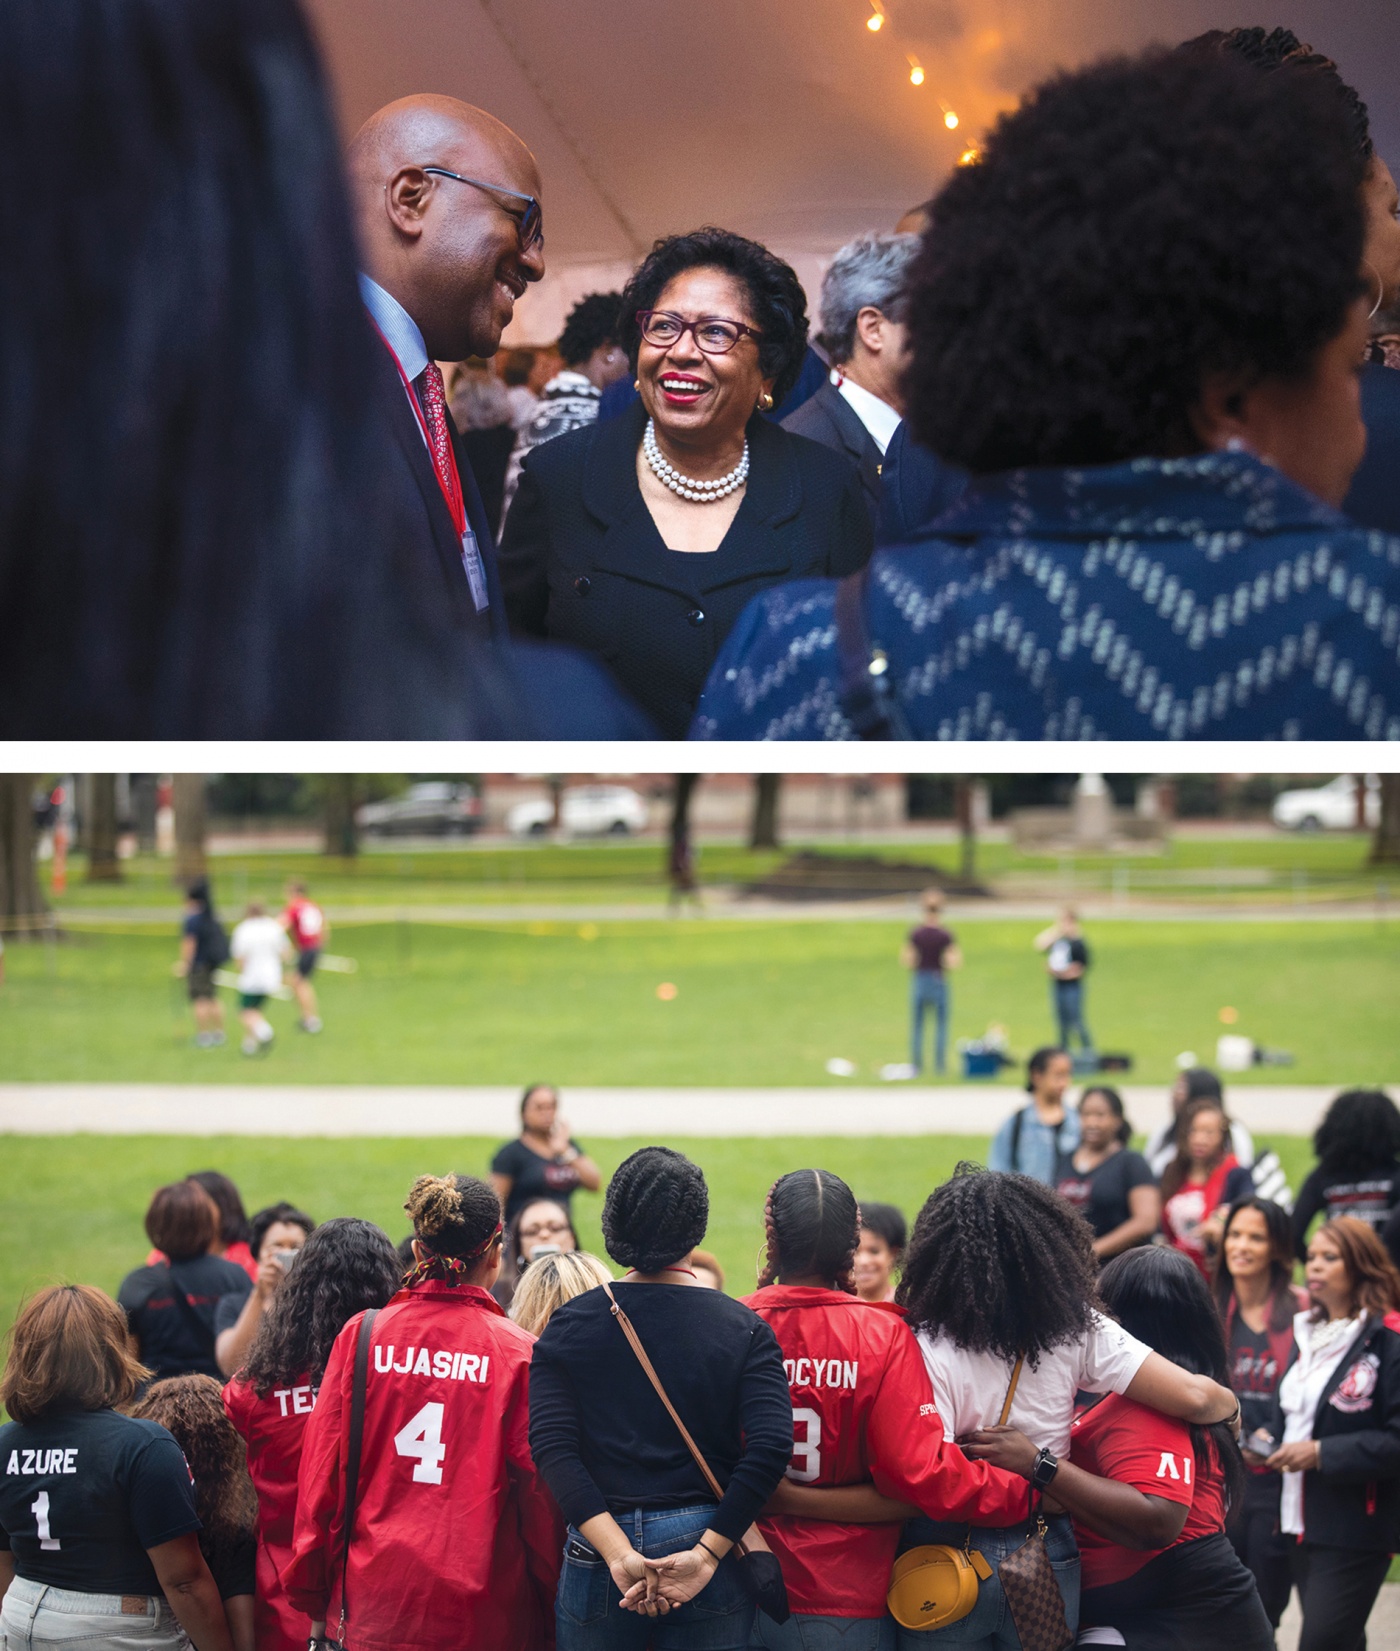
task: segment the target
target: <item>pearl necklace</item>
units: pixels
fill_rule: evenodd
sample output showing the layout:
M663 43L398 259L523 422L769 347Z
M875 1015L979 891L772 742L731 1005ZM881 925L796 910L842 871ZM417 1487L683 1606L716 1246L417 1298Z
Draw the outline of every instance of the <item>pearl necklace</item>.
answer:
M749 471L749 447L746 439L738 466L725 476L711 481L695 480L675 470L661 452L656 440L654 420L648 419L643 441L643 453L650 468L658 480L673 493L692 502L708 503L724 498L745 484Z

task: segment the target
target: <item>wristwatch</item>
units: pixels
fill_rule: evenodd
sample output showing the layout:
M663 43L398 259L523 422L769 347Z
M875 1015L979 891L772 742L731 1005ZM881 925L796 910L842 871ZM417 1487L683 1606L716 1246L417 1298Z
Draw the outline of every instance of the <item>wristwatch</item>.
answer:
M1059 1465L1057 1457L1050 1451L1042 1448L1037 1452L1030 1477L1030 1483L1036 1488L1043 1491L1051 1484L1057 1474Z

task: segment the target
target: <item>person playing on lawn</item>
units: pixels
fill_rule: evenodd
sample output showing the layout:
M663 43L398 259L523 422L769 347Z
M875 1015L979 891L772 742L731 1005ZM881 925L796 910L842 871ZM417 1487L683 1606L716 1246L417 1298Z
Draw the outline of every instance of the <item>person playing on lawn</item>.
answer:
M266 999L281 990L283 961L290 958L291 950L281 925L267 914L263 904L254 901L247 906L245 918L235 928L230 942L232 959L239 965L240 1019L246 1032L241 1045L244 1056L251 1056L267 1052L273 1040L274 1030L262 1011Z
M309 898L305 881L293 880L287 884L287 904L279 920L281 926L288 934L296 947L296 964L291 983L301 1014L297 1025L305 1032L315 1034L322 1030L317 995L311 979L320 960L322 949L330 933L329 925L321 908Z

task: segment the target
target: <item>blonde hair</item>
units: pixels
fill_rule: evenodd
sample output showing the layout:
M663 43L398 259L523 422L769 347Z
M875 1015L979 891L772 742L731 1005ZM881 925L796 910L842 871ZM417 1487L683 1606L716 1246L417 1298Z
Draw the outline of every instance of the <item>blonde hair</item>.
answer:
M598 1258L584 1251L575 1251L541 1257L530 1264L522 1275L513 1297L509 1317L533 1335L540 1335L555 1311L567 1301L611 1280L611 1274Z

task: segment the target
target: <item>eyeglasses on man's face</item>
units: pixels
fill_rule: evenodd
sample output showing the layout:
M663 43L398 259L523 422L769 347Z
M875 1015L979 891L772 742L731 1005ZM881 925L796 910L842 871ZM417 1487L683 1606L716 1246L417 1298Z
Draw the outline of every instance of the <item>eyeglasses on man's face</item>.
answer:
M721 355L729 353L745 335L758 339L763 335L758 330L733 320L719 317L702 317L692 322L673 312L657 310L642 310L635 313L644 340L656 348L667 349L677 344L687 331L691 333L698 348L707 355Z
M490 193L507 196L527 203L524 212L518 214L503 207L516 223L519 240L519 249L524 254L543 242L542 207L535 197L502 186L465 176L441 167L427 166L422 168L425 174L447 177Z

